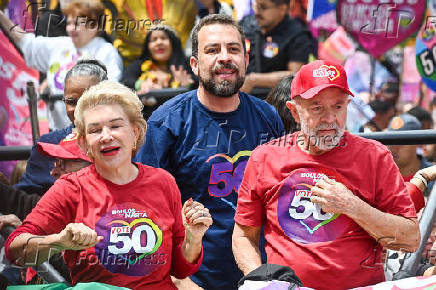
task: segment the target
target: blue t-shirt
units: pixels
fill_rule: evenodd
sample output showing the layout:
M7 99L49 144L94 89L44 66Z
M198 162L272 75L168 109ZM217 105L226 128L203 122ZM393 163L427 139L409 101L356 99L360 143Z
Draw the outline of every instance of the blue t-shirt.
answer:
M55 159L42 154L38 152L35 144L32 148L30 156L28 160L25 172L18 182L14 187L25 191L30 194L37 194L42 195L54 184L55 180L50 174L50 172L53 168ZM41 142L57 144L68 135L72 132L73 125L72 124L64 128L53 131L43 135L36 142Z
M145 142L134 159L145 164L166 169L174 176L180 189L183 203L191 197L208 208L213 218L213 224L203 237L204 259L199 271L190 278L205 289L236 289L238 280L242 277L242 273L238 268L233 257L231 241L234 224L234 217L237 201L237 194L248 158L255 147L281 135L285 132L282 121L274 108L262 100L239 92L240 104L234 112L220 113L210 111L197 100L197 89L178 96L166 102L155 111L149 119Z

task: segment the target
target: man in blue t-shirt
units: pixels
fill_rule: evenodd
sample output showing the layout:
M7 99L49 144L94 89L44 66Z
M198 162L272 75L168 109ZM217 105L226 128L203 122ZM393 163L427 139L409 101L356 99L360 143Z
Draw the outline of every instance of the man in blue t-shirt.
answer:
M139 151L135 159L145 164L166 169L174 176L180 189L183 202L190 198L200 202L209 209L214 221L203 239L204 257L200 270L189 279L177 282L179 289L195 289L197 285L206 289L237 289L237 281L243 276L236 264L232 253L231 242L238 191L247 161L253 149L259 145L281 135L284 131L283 124L274 108L265 102L239 91L244 82L248 59L243 32L229 15L208 15L193 29L192 38L193 49L190 63L193 71L199 79L199 89L175 97L158 108L149 119L145 143Z

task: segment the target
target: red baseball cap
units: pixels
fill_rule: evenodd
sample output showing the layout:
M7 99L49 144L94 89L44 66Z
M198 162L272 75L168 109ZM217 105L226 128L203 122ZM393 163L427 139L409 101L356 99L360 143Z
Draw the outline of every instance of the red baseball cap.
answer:
M325 60L317 60L302 66L295 76L291 84L291 99L294 99L298 95L305 99L309 99L315 96L324 89L332 87L336 87L341 89L349 95L354 96L350 91L348 86L346 73L343 67L339 64Z
M78 139L78 133L74 132L67 136L62 140L61 140L59 144L54 144L41 142L37 142L37 149L40 153L51 157L65 159L81 159L90 162L92 162L89 157L85 154L79 146L77 141Z

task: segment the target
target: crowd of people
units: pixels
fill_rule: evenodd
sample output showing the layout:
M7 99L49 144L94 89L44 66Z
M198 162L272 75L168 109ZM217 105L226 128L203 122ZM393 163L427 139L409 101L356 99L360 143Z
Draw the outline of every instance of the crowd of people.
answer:
M417 219L431 192L436 175L434 146L387 146L346 132L347 107L353 97L343 65L335 62L316 59L316 42L303 21L288 16L289 0L257 0L253 7L254 14L245 17L238 23L229 14L227 4L204 0L191 34L188 59L174 29L162 23L151 27L145 38L141 56L123 69L122 60L114 46L106 41L97 28L91 25L74 25L74 19L84 16L96 20L104 13L100 1L73 0L61 10L67 16L66 37L39 37L13 29L10 36L23 51L26 63L46 73L50 93L63 93L63 101L53 107L51 132L42 136L33 147L24 172L14 186L0 182L0 227L10 225L18 228L5 241L5 255L10 262L21 267L31 267L63 255L57 267L68 283L95 282L136 289L237 289L255 276L255 280L279 277L290 290L292 285L320 289L345 289L376 284L387 279L382 261L386 251L416 252L421 240ZM393 103L380 99L369 103L376 115L360 131L392 131L433 129L433 117L420 106L398 114ZM181 87L192 90L171 98L144 120L143 109L153 101L137 97L156 89ZM265 101L248 93L255 87L267 87L272 89ZM435 274L434 265L426 262L418 276ZM14 26L1 11L0 22L8 28ZM26 281L35 273L28 269Z

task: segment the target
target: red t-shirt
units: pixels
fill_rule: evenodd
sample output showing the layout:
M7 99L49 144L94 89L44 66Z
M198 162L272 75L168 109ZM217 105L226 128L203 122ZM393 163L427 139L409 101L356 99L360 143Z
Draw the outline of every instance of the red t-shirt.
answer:
M306 286L318 289L345 289L373 284L384 281L383 267L380 261L381 255L381 246L358 225L344 214L332 214L321 211L320 207L310 202L310 189L324 174L344 184L357 196L372 206L384 212L415 219L416 213L399 171L386 147L377 142L352 135L346 132L340 144L330 151L321 155L310 155L302 151L296 143L298 132L293 135L274 140L254 150L248 162L238 196L238 202L235 220L238 224L257 227L264 224L267 259L268 263L290 266Z
M6 245L6 254L9 258L9 246L15 237L22 233L30 233L36 235L48 235L61 232L68 223L83 223L105 238L94 247L79 251L64 251L64 258L70 270L73 283L93 281L136 289L177 289L171 280L170 274L180 278L186 277L198 270L202 260L202 253L196 264L191 264L186 261L181 251L181 245L184 239L184 228L181 215L181 200L180 193L173 177L164 170L135 163L139 169L138 177L126 185L117 185L101 177L92 165L75 173L66 175L59 179L42 198L20 227L8 238Z

